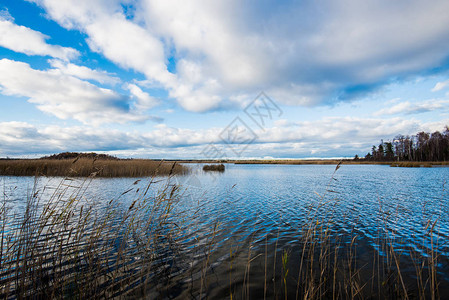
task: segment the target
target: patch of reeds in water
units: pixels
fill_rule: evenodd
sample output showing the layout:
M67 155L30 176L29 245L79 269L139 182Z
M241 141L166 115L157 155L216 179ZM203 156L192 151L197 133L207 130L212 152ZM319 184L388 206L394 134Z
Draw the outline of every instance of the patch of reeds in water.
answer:
M442 166L449 166L449 162L415 162L411 161L413 162L395 162L390 164L391 167L407 167L416 168L423 167L428 168Z
M7 160L0 160L0 175L13 176L59 176L82 177L88 177L93 174L97 177L148 177L158 175L183 174L187 172L187 168L175 162L169 162L140 159L124 160L81 158L77 159L29 159Z
M223 164L213 164L211 165L204 165L203 167L203 171L213 171L224 172L225 170L225 165Z

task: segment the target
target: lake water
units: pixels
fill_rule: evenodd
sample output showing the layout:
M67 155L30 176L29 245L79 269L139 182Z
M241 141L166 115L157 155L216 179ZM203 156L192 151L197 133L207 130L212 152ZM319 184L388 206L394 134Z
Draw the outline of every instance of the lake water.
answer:
M303 291L304 287L297 285L305 231L312 221L318 226L325 223L329 242L338 244L341 250L338 255L345 256L352 243L357 252L357 264L361 274L372 272L374 257L388 257L388 249L394 249L401 259L402 276L408 289L415 290L416 268L413 264L413 257L427 258L433 252L438 258L436 262L441 295L449 290L449 195L446 182L449 177L449 168L395 168L379 165L342 165L337 171L334 165L239 165L227 164L224 173L203 172L200 165L191 164L192 174L170 179L174 183L181 184L182 197L177 205L183 221L178 224L182 234L177 240L176 262L170 266L175 269L165 287L156 287L149 293L157 298L199 298L200 294L213 298L228 298L231 292L235 298L263 298L265 293L271 298L283 295L282 280L282 255L288 253L289 260L288 295L293 298L297 290ZM148 183L149 178L141 178L137 185L135 178L98 179L91 181L83 194L84 198L105 204L111 199L119 197L125 208ZM0 177L0 185L4 199L13 210L19 213L25 209L27 195L33 194L33 188L49 195L62 179L58 178L40 178L37 183L31 177ZM156 196L162 189L165 179L160 177L161 182L152 184L149 193ZM198 286L197 282L201 279L205 260L207 260L204 288ZM385 240L379 236L387 237L390 248L385 248ZM81 184L82 179L76 179L74 185ZM132 191L120 196L131 187Z

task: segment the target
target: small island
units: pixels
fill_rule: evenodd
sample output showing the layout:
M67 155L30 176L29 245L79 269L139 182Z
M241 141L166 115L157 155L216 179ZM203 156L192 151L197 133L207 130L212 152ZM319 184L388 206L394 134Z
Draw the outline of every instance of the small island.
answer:
M204 165L203 167L203 171L212 171L223 172L225 171L225 167L224 164L219 164L217 165Z

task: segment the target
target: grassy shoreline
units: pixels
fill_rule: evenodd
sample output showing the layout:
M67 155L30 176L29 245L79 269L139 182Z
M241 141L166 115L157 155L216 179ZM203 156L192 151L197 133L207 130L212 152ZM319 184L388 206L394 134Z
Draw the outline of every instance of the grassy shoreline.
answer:
M77 159L14 159L0 160L0 175L7 176L56 176L87 177L91 176L100 177L138 177L161 176L187 173L188 169L176 162L171 162L148 160L143 159L123 160L81 158Z
M347 165L388 165L394 167L421 167L444 166L449 166L449 161L411 161L413 162L405 161L373 161L361 159L357 160L349 159L337 160L335 159L309 160L294 159L290 160L278 160L275 159L271 160L201 160L180 160L177 162L186 164L191 163L215 163L246 164L263 164L286 165L336 165L340 163Z

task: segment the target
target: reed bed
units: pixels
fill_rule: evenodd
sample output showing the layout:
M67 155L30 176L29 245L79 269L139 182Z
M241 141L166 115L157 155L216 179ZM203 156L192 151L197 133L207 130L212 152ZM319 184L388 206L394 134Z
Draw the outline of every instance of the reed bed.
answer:
M353 224L349 232L339 225L346 221L334 213L339 204L335 194L335 179L331 178L325 193L317 195L318 201L309 206L302 226L297 228L301 236L292 247L278 236L283 227L261 238L255 234L238 244L225 243L219 238L224 229L218 221L206 231L201 231L202 205L198 199L197 206L185 206L184 190L168 177L154 195L149 192L154 184L162 179L153 177L144 189L132 187L100 207L93 201L85 199L84 194L89 188L90 178L77 185L72 179L64 179L49 198L42 198L42 191L34 190L28 198L25 211L21 216L13 213L5 197L0 210L0 223L2 227L0 271L0 297L7 299L19 298L92 299L128 298L229 299L439 299L444 295L441 291L441 259L437 251L441 237L438 233L438 219L432 219L423 224L426 234L419 243L421 252L409 247L398 247L394 225L395 214L379 205L378 229L374 247L359 236L357 224ZM122 195L134 194L131 201L123 201ZM335 172L341 167L338 163Z
M335 165L340 163L346 165L389 165L392 167L426 167L445 166L449 166L449 161L434 161L436 162L428 161L423 162L417 161L377 161L361 159L356 160L350 159L346 159L344 160L243 160L227 161L228 163L241 164L265 164L288 165Z
M187 168L175 162L169 162L140 159L123 160L79 158L77 159L29 159L7 160L0 160L0 175L13 176L37 176L88 177L93 174L97 177L149 177L157 175L180 174L187 172Z
M449 162L415 162L411 161L413 162L397 162L391 163L390 167L425 167L427 168L434 167L449 166Z
M297 159L275 160L230 160L225 162L229 163L240 164L269 164L292 165L336 165L340 163L345 164L355 165L366 164L385 165L389 165L393 162L381 161L373 161L362 159L355 160L353 159L336 160L332 159L313 160Z
M203 167L203 171L213 171L224 172L225 170L225 165L223 164L214 164L212 165L204 165Z

